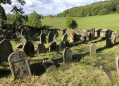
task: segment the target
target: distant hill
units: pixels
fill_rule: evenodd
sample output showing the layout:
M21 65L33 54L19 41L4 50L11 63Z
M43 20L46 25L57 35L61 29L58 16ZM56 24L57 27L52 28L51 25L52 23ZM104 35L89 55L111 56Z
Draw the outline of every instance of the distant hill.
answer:
M89 5L84 6L74 7L70 9L68 9L64 11L61 13L57 14L57 17L84 17L89 16L102 15L111 14L116 12L119 13L119 0L112 0L108 1L104 0L106 1L102 1L94 3L93 3Z

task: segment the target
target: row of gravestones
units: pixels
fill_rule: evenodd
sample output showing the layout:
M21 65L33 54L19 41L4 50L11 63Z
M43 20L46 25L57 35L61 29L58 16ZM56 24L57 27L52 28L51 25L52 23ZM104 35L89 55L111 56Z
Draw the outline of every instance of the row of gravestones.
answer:
M14 75L14 80L18 78L24 77L27 76L31 76L31 72L27 58L27 56L25 52L21 51L16 51L12 53L11 53L8 58L8 60L13 77ZM63 61L64 63L68 63L72 62L72 50L71 52L70 48L66 47L63 52ZM54 62L47 58L43 59L43 65L47 72L49 72L55 67L56 67L54 64Z

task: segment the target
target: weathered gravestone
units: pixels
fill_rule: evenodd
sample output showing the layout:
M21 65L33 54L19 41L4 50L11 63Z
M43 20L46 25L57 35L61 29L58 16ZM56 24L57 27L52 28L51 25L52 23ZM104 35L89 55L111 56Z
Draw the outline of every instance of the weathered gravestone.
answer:
M12 29L13 35L15 32L15 26L13 26Z
M33 56L34 54L34 46L32 42L30 41L28 41L24 44L23 48L24 52L28 55L26 56Z
M19 31L17 29L16 34L17 36L21 35Z
M12 53L11 53L8 58L9 64L11 69L12 75L13 77L14 75L14 80L18 78L24 78L26 76L31 76L31 73L27 58L26 54L24 53L26 52L21 51L17 51Z
M40 39L36 37L38 36L34 35L33 36L33 40L35 41L39 41Z
M56 42L54 41L50 44L49 49L49 51L56 51Z
M61 41L59 45L59 50L66 47L65 46L65 45L63 41Z
M101 65L100 68L102 70L103 74L107 76L108 79L112 82L113 82L113 79L109 70L106 69L104 65Z
M64 29L62 33L64 35L66 33L66 29Z
M0 30L0 36L4 35L3 34L3 31Z
M116 66L118 75L119 77L119 57L117 57L116 60Z
M93 43L90 47L90 55L95 55L96 53L96 45L94 44Z
M95 29L92 29L92 35L91 40L94 40L95 38Z
M11 43L7 40L3 39L0 43L0 59L1 63L3 61L8 61L8 57L13 51Z
M48 34L48 43L52 42L53 40L54 34L50 31Z
M91 41L92 37L91 39L92 36L91 35L93 34L89 33L89 41Z
M41 32L40 39L41 44L44 43L46 43L46 36L43 32L42 34Z
M13 34L13 38L17 38L17 35L15 34Z
M53 61L48 58L44 58L43 61L43 65L46 71L49 72L54 70L55 68L56 70L56 67Z
M58 31L56 31L55 36L56 37L58 37Z
M27 39L23 38L21 38L20 41L23 46L27 41Z
M5 37L6 35L8 32L9 31L4 31L3 34Z
M44 44L39 44L37 50L38 54L44 53L48 52L47 51L45 47Z
M63 61L64 63L68 63L72 62L72 52L70 48L68 47L66 47L63 52Z
M30 32L30 37L33 37L34 34L32 30Z
M65 47L70 47L70 45L68 41L66 39L65 43Z
M67 34L66 32L63 36L62 41L66 41L67 39Z
M7 39L11 39L11 34L8 32L5 37Z
M111 40L112 44L115 44L116 40L116 36L114 36Z
M23 29L21 31L21 35L24 35L26 31L27 30Z
M24 38L28 40L28 32L25 32L24 37Z
M111 44L111 40L112 39L108 38L106 40L106 45L108 48Z

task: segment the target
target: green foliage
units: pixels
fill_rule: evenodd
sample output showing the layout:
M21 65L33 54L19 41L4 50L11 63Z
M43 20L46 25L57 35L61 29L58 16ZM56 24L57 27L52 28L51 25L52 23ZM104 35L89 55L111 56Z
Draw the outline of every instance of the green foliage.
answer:
M0 19L2 19L7 20L7 18L5 14L4 8L0 5Z
M119 4L117 7L117 11L115 12L119 13Z
M97 14L102 15L106 15L107 13L107 9L104 9L100 10L101 11Z
M42 16L38 16L40 15L36 12L34 10L32 14L31 12L28 17L28 23L27 21L26 25L36 27L40 27L41 25L41 19L40 21L41 17Z
M68 28L72 28L73 29L77 27L78 25L76 21L76 19L75 21L72 17L68 17L65 22L65 26Z

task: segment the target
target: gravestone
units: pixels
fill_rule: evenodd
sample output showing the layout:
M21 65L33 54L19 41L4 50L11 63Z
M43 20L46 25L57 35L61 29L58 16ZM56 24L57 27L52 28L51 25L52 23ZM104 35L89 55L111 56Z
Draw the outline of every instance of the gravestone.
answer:
M49 72L54 71L52 70L56 69L56 67L54 63L51 59L47 58L44 58L43 61L43 65L46 71Z
M36 35L33 35L33 40L35 41L39 41L39 37L38 39Z
M12 27L13 35L15 32L15 26Z
M63 36L62 41L66 41L67 39L67 34L66 32Z
M26 54L24 53L26 52L21 51L17 51L12 53L11 53L8 58L9 64L11 69L12 75L14 78L15 81L17 78L24 78L26 76L31 76L31 73L27 58Z
M63 52L63 61L64 63L68 63L72 62L72 52L70 48L68 47L66 47Z
M3 31L1 29L0 31L0 36L4 35L3 34Z
M95 38L95 29L92 29L92 35L91 40L94 40Z
M27 30L23 29L21 31L21 35L24 35L26 31Z
M30 37L33 37L33 33L34 34L32 30L30 32Z
M64 29L62 33L64 35L66 33L66 29Z
M4 31L3 34L5 37L6 35L8 32L9 31Z
M3 39L0 43L0 62L7 61L8 61L8 57L13 51L11 43L9 41L5 39Z
M0 31L3 31L2 27L0 25Z
M116 36L114 36L111 40L112 44L115 44L116 40Z
M21 38L20 41L23 46L27 41L27 39L23 38Z
M91 39L92 35L90 31L89 36L89 41L91 41L92 37Z
M13 38L17 38L17 35L15 34L13 34Z
M55 36L56 37L58 37L58 31L56 31Z
M53 40L54 34L50 31L48 34L48 43L52 42Z
M44 53L48 52L47 51L45 47L44 44L39 44L37 50L38 54Z
M41 32L40 39L41 44L44 43L46 43L46 36L43 32L42 34Z
M23 46L23 48L24 52L28 55L26 56L31 56L31 58L34 54L34 46L32 42L31 41L27 41Z
M93 43L90 47L90 55L95 55L96 53L96 45L94 44Z
M117 57L116 60L116 66L118 75L119 77L119 57Z
M5 37L7 39L11 39L11 34L8 32Z
M49 49L49 51L56 51L56 42L54 41L50 44Z
M25 32L24 37L24 38L28 40L28 32Z
M68 41L66 39L65 43L65 47L70 47L70 45Z
M6 38L4 36L0 36L0 42L4 39Z
M63 41L61 41L59 45L59 50L66 47L65 46L65 45Z
M19 31L17 29L16 34L17 36L21 35Z
M106 45L107 47L111 46L111 40L112 39L108 38L106 40Z
M100 68L102 70L103 74L107 76L108 79L112 82L113 82L113 79L109 70L106 69L104 65L101 65Z

